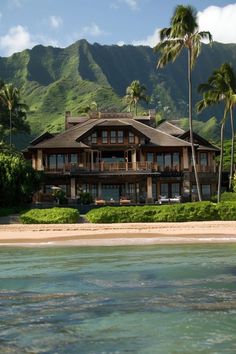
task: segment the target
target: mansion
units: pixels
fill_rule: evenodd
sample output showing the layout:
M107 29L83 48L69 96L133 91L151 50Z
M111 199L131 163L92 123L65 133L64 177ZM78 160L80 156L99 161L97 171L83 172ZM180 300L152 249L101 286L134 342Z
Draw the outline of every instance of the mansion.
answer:
M66 112L65 119L65 131L57 134L46 132L32 141L24 152L24 156L32 161L32 166L37 170L43 170L45 174L45 180L40 201L47 200L52 192L52 187L59 187L64 190L69 201L72 202L79 198L81 192L89 192L98 204L100 200L103 204L128 202L133 204L146 203L156 203L162 197L166 199L171 198L185 201L196 200L197 196L193 167L191 161L191 146L189 142L189 132L179 128L176 122L169 122L165 121L155 128L155 119L151 111L149 116L134 116L130 113L111 113L95 112L86 117L73 117L70 112ZM217 168L215 156L219 154L219 149L198 135L194 134L197 162L197 166L203 199L208 199L216 193L217 183Z

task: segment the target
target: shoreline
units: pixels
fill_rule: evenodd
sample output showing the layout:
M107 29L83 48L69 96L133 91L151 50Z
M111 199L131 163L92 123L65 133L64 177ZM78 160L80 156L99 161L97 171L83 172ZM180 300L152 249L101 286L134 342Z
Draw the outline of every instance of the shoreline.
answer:
M28 246L32 247L45 246L118 246L151 245L160 244L164 245L173 244L203 244L226 243L236 243L236 221L203 221L201 222L161 223L140 223L106 224L40 224L28 225L18 224L0 225L0 246Z

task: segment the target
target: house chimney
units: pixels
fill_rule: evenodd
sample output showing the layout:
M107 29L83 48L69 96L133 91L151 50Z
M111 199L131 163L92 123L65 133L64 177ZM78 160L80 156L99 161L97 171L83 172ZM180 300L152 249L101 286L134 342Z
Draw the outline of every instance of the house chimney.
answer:
M154 109L150 109L149 112L150 122L150 126L155 127L156 125L156 110Z
M71 117L71 111L66 111L65 114L65 129L66 131L69 127L68 121L68 117Z

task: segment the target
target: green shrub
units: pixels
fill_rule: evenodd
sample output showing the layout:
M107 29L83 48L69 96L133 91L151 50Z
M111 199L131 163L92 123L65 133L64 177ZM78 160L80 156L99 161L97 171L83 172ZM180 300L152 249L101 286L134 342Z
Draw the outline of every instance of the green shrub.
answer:
M94 209L87 213L87 217L90 222L97 223L115 223L138 222L175 222L192 221L215 220L219 218L218 214L218 210L214 204L210 202L200 202L196 203L191 203L170 205L152 206L139 206L105 207L97 209Z
M236 220L236 202L222 202L218 204L217 205L217 206L219 218L221 220L227 221L228 220Z
M225 192L221 194L221 200L222 202L229 201L235 201L236 203L236 192Z
M44 209L33 209L23 213L20 216L20 221L25 224L53 224L74 223L78 222L79 213L77 209L69 208L58 208L54 207L56 208Z

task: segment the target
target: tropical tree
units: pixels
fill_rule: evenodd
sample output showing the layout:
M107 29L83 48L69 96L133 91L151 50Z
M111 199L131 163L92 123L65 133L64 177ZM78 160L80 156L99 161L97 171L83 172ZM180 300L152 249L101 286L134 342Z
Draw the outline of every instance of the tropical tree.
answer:
M175 10L170 22L170 27L164 28L160 31L160 43L153 49L157 52L160 52L160 56L157 67L163 68L168 62L173 61L179 56L183 49L187 49L188 55L188 84L189 122L190 139L192 154L192 158L196 182L199 202L201 200L201 192L197 170L196 161L196 157L193 137L192 114L192 70L198 56L199 56L201 47L201 40L206 40L213 41L210 32L206 31L198 32L197 13L196 9L190 6L178 5Z
M126 91L126 95L125 97L126 101L129 105L130 113L133 105L134 109L135 109L135 114L137 117L137 106L139 101L143 101L147 103L148 103L148 97L146 94L146 88L143 84L142 86L138 80L134 80L127 88Z
M196 107L198 112L200 112L207 107L213 105L218 104L222 102L224 103L224 110L223 117L221 121L220 146L220 157L219 172L217 198L218 202L220 202L221 194L221 184L223 164L224 150L224 132L225 124L228 113L230 113L231 121L232 136L232 140L231 153L234 152L234 136L233 111L233 107L236 103L236 81L233 69L231 65L227 63L223 63L217 71L216 69L213 73L208 79L207 83L201 84L199 87L199 91L203 93L203 99L197 103ZM231 167L230 186L232 189L233 171L233 166L234 160L231 154Z
M27 105L21 102L20 99L20 93L19 91L14 85L10 84L4 84L0 90L1 111L7 110L9 115L9 142L11 147L12 145L12 131L13 125L20 130L26 131L29 132L29 127L28 123L25 122L27 109L28 109Z

